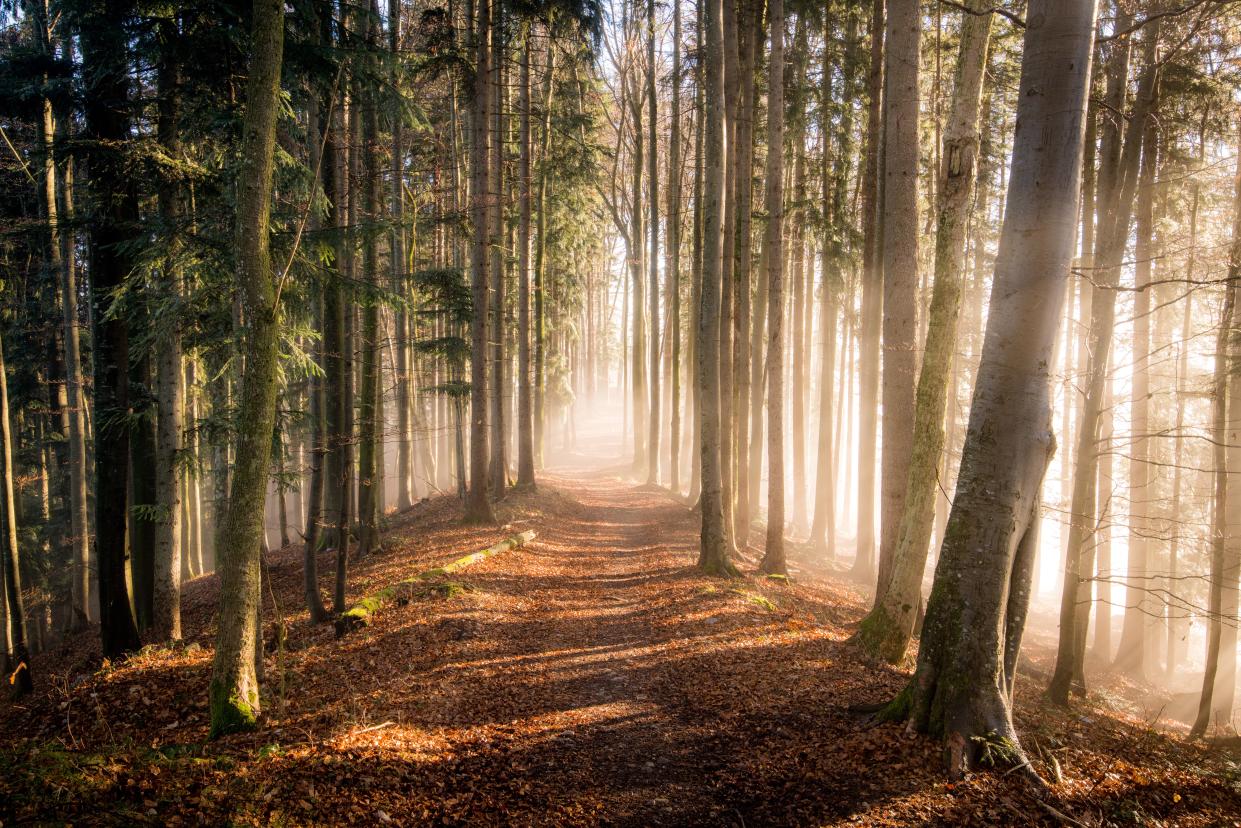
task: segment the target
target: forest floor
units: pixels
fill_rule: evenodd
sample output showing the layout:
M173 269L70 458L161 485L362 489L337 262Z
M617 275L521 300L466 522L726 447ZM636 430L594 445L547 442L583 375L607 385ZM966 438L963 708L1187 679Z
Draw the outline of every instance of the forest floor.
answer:
M549 473L536 493L512 494L498 507L503 526L465 527L455 498L437 497L391 520L384 551L352 564L351 600L528 528L539 533L527 546L486 559L404 605L384 608L369 626L337 639L330 624L311 627L302 608L300 548L270 554L265 601L268 682L260 731L207 742L206 700L218 583L213 575L188 584L183 605L185 647L151 647L122 663L101 665L93 638L74 639L36 659L37 695L0 708L0 820L3 825L37 823L146 824L772 825L1053 824L1018 773L984 772L952 784L945 779L935 741L906 736L898 725L872 726L848 709L897 693L909 672L864 664L847 639L866 608L862 594L844 579L803 574L788 582L748 575L732 581L708 578L696 571L697 519L682 503L606 470ZM1068 712L1044 705L1038 678L1021 677L1015 719L1039 771L1052 778L1051 755L1063 773L1054 804L1081 825L1241 825L1241 770L1233 756L1158 731L1122 696L1098 693ZM272 649L281 612L288 630L284 649ZM331 573L331 555L324 553L320 572Z

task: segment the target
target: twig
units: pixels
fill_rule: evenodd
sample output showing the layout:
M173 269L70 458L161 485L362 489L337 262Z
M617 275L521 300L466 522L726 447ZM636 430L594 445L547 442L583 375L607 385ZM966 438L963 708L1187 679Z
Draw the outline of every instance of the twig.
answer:
M392 721L386 721L380 724L375 725L350 733L349 736L354 737L389 727L396 723Z

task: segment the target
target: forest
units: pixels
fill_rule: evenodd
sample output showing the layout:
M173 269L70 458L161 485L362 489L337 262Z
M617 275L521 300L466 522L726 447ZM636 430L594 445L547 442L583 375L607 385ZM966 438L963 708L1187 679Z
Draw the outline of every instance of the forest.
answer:
M1241 704L1241 2L1227 0L0 0L0 825L918 825L1241 826Z

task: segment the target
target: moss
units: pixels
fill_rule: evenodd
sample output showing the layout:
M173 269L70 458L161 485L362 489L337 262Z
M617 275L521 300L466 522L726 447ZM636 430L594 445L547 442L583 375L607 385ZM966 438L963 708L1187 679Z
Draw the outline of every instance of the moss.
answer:
M445 581L427 587L422 594L427 595L436 595L446 599L453 598L474 590L467 584L455 581Z
M971 737L975 756L975 762L978 766L992 768L1017 765L1023 761L1022 753L1018 745L1007 737L999 735L994 731L989 731L984 735Z
M859 647L871 657L881 659L890 664L899 664L904 658L908 641L897 627L895 619L891 617L882 604L877 604L862 621L854 638Z
M242 698L235 688L227 686L223 682L213 681L210 690L210 730L208 738L214 739L227 734L250 731L257 728L257 704Z
M875 719L880 722L902 722L908 719L913 705L914 686L912 680L895 698L875 714Z
M733 588L730 591L745 598L750 603L771 612L779 611L777 605L772 601L764 596L738 588Z

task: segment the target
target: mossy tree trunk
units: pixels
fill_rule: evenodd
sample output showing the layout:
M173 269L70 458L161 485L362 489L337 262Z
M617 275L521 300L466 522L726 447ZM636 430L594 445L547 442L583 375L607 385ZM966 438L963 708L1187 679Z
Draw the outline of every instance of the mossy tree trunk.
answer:
M259 710L259 691L253 656L259 641L258 610L261 602L260 553L263 543L263 515L276 411L278 367L279 288L272 268L269 241L273 162L284 36L284 6L279 0L254 0L252 13L251 56L241 137L237 217L237 284L247 325L237 427L237 455L234 480L220 539L221 604L210 688L210 732L212 737L254 727Z

